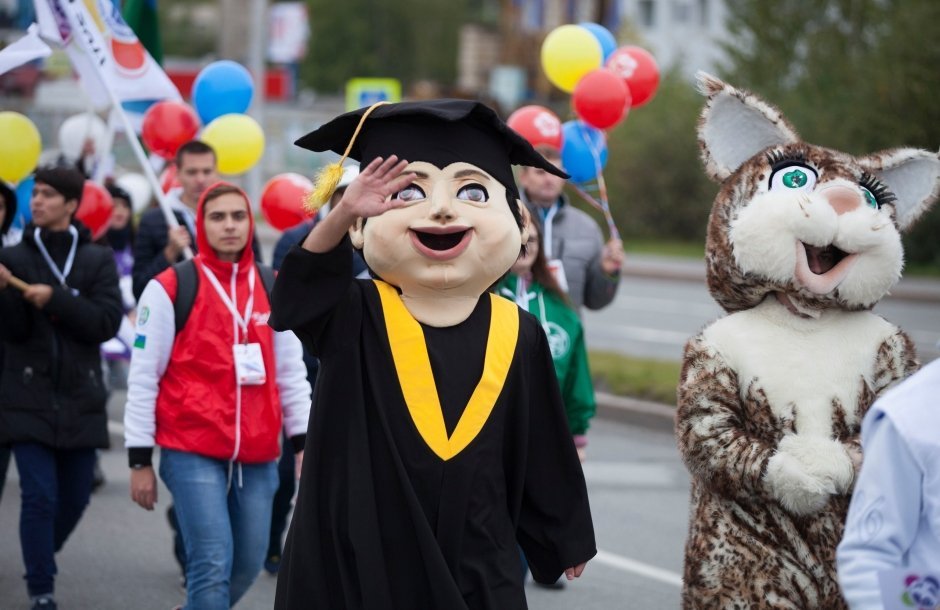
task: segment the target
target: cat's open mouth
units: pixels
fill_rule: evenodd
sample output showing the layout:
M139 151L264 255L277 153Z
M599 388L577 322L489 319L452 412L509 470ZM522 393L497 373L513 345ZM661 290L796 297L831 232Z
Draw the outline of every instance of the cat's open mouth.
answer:
M797 241L796 246L797 250L795 276L799 283L815 294L827 294L833 291L845 278L848 272L855 263L858 255L854 253L848 253L831 244L824 246L814 246Z

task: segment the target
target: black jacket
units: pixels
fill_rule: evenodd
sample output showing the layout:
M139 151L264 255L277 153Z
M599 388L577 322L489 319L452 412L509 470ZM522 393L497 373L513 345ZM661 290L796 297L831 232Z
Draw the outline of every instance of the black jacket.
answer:
M116 335L122 315L122 305L116 268L110 249L91 243L90 232L78 222L79 242L73 267L67 279L68 287L61 287L37 248L33 235L34 225L27 226L21 244L0 250L0 261L17 277L28 283L53 285L52 297L42 310L36 309L12 285L0 291L0 335L5 353L0 385L0 444L12 442L36 442L59 449L106 447L108 443L106 404L107 395L102 376L100 344Z
M167 236L167 224L162 210L158 207L146 210L141 216L134 243L134 263L132 273L133 284L132 289L134 298L138 300L147 284L151 279L171 265L162 254L168 243ZM256 262L262 263L259 242L255 234L252 244ZM173 211L180 226L189 228L181 212ZM191 234L193 254L197 253L195 236ZM184 258L180 256L176 262L181 262Z

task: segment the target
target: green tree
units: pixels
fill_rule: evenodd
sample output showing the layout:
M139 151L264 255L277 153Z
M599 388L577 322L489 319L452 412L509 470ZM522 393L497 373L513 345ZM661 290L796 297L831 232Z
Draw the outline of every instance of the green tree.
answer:
M935 99L940 81L940 44L940 4L934 0L830 0L821 4L818 0L726 0L730 38L725 48L729 61L721 75L731 83L757 92L779 107L806 140L859 155L904 145L936 150L940 141L940 108ZM940 209L933 209L905 239L909 261L940 268Z
M304 83L322 91L339 91L348 79L354 77L395 77L407 84L423 79L429 79L449 86L455 79L459 28L467 16L468 0L453 0L446 2L431 0L399 0L395 2L383 2L379 0L347 0L343 2L324 0L307 0L311 18L311 39L308 54L301 66L301 78Z

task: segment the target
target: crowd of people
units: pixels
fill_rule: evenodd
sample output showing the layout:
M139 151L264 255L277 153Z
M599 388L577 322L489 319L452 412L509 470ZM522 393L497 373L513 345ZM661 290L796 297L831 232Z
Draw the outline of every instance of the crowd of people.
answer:
M271 268L263 264L249 196L236 185L219 180L214 150L198 139L180 146L175 161L180 186L167 192L175 227L156 204L135 218L130 194L115 184L107 185L115 205L109 228L97 244L76 216L86 178L74 164L41 166L28 203L0 182L0 497L11 457L20 474L20 544L31 608L55 610L56 555L79 523L95 488L97 452L110 447L106 406L114 380L127 385L123 422L133 503L154 511L160 478L172 496L166 510L188 609L225 609L237 603L263 570L279 575L276 608L347 607L356 599L362 607L431 607L524 608L523 585L529 571L537 585L559 588L580 575L596 550L581 462L587 458L587 435L596 406L580 312L610 305L620 284L624 253L620 239L605 240L597 223L568 200L559 150L526 144L482 104L452 102L403 104L341 116L298 142L304 149L354 152L326 206L277 240ZM860 608L879 608L875 571L935 560L940 550L929 509L936 494L936 438L929 435L940 369L933 365L873 406L863 426L864 450L880 457L862 467L838 560L846 597ZM864 497L886 487L896 490L878 512L885 525L873 533ZM17 206L29 206L33 220L19 232L10 228ZM295 499L294 525L285 531Z

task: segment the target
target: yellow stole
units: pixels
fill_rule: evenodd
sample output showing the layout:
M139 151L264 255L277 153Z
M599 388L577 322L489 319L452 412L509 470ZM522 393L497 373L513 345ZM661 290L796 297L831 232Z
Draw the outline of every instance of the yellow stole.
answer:
M375 281L381 300L389 341L398 378L410 415L423 439L435 454L445 461L457 455L477 436L486 422L504 385L513 358L518 336L519 318L517 305L503 298L490 293L492 309L482 376L461 416L452 436L448 437L424 336L421 326L405 307L396 289L385 282Z

